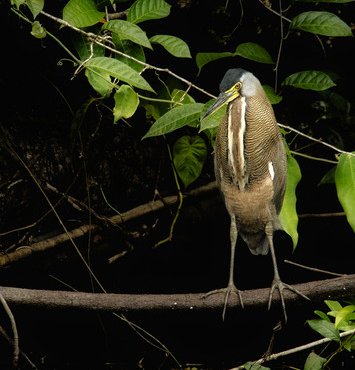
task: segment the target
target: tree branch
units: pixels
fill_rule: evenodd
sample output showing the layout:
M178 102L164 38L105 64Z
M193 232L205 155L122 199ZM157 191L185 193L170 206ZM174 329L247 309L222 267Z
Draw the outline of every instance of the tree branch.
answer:
M5 266L29 256L37 252L45 251L69 240L72 240L85 235L98 229L100 225L94 224L84 225L77 228L48 239L26 246L22 246L10 253L0 255L0 267ZM175 204L179 201L178 195L172 195L162 199L140 205L124 213L115 215L106 219L110 224L119 225L129 221L160 210L167 206L171 206ZM217 189L214 181L184 194L184 197L190 198L200 196Z
M39 242L28 245L18 247L14 252L6 253L0 255L0 267L6 266L28 257L34 253L41 252L55 247L71 239L73 240L99 229L100 226L96 224L87 224L71 230L66 233L62 233L51 238L43 240ZM132 220L158 211L166 207L172 206L178 203L179 199L178 195L171 195L155 201L143 204L125 212L109 217L97 215L97 218L106 222L112 225L119 225ZM184 198L190 199L194 197L200 197L217 190L216 184L214 181L183 194ZM315 215L307 214L303 217L320 217L324 214ZM334 214L327 213L323 216L330 216ZM303 218L302 214L298 217Z
M299 352L330 342L334 339L330 338L323 338L309 343L280 352L269 355L254 362L253 363L253 367L255 364L255 368L258 369L257 365L267 362ZM341 338L342 338L355 335L355 329L353 329L339 334ZM245 369L244 365L243 365L236 367L228 370L243 370Z
M123 313L128 312L173 311L210 310L222 308L223 300L221 295L215 294L204 298L204 293L187 294L113 294L59 291L37 290L9 287L0 287L0 292L9 304L60 309L76 309L96 311L118 311ZM294 285L299 291L306 295L314 302L322 302L326 299L340 300L355 294L355 274L342 277L315 281ZM242 291L245 309L261 307L267 307L269 296L269 288ZM284 290L285 301L288 305L299 302L303 304L309 304L298 295L288 290ZM231 294L229 302L229 309L241 308L237 297ZM279 298L276 294L272 303L279 304Z

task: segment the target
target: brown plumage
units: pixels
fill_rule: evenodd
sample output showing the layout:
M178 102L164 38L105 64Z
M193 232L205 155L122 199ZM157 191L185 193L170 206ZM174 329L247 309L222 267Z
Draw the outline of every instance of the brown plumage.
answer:
M215 174L217 183L224 197L225 204L231 219L230 233L231 249L230 274L227 288L214 291L207 293L225 292L225 298L223 314L224 318L230 292L238 293L242 307L243 305L241 293L235 286L233 278L234 272L234 260L235 248L238 234L242 237L253 254L267 254L270 248L274 267L274 280L270 291L269 308L273 292L277 288L280 293L285 319L287 319L282 290L287 288L307 298L292 287L282 282L279 276L273 244L273 231L282 228L278 216L280 212L285 192L287 169L287 160L283 140L279 131L272 107L258 79L252 74L242 69L232 69L227 71L220 85L220 94L215 103L204 116L208 115L227 103L226 114L221 122L217 133L215 147Z

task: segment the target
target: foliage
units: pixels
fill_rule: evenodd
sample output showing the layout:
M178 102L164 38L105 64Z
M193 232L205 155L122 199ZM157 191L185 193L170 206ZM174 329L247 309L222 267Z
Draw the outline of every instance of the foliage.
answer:
M291 86L296 87L302 89L320 91L328 89L336 85L332 80L327 74L320 71L303 71L291 75L286 78L282 83L282 85L287 86Z
M280 220L284 230L291 236L293 243L293 248L295 248L298 242L298 231L297 233L298 218L296 210L296 188L302 176L299 166L297 162L293 156L289 154L288 157L288 174L286 187L285 196L281 212L280 213Z
M256 364L252 362L249 362L243 365L243 367L244 369L249 370L270 370L270 368L269 367L265 367L259 364Z
M317 310L315 313L320 319L316 319L308 320L307 322L309 326L323 337L330 339L338 344L337 350L328 356L328 359L321 356L313 352L310 353L306 361L304 369L307 370L320 370L325 368L329 363L333 357L344 349L350 352L355 349L355 304L349 304L343 307L338 301L326 300L325 303L330 310L326 313ZM342 332L350 335L341 337L341 333Z
M20 17L31 24L31 34L39 40L50 36L64 48L75 65L74 76L85 76L95 96L90 102L83 102L83 107L92 102L111 108L113 124L126 122L143 113L147 122L153 121L142 139L163 138L172 143L172 161L175 172L186 189L197 180L203 171L206 159L213 150L214 136L225 111L221 109L204 119L204 114L214 102L214 97L204 91L207 101L198 100L195 96L196 86L170 71L149 64L151 55L158 51L189 62L201 76L205 67L225 58L240 58L263 65L267 68L278 70L280 61L278 56L253 40L240 43L230 51L216 52L198 51L193 58L187 42L173 35L149 34L149 28L146 24L169 16L171 7L165 0L136 0L123 13L124 19L105 19L112 9L107 3L84 0L68 0L62 10L62 18L55 19L61 26L71 30L73 35L79 33L83 37L78 40L73 37L73 44L68 48L58 35L54 35L45 27L45 0L12 0L13 10ZM320 114L319 120L334 116L339 117L348 114L350 104L347 99L334 91L337 79L332 71L318 70L294 70L290 68L280 82L275 79L275 87L264 85L264 89L271 103L275 105L287 97L282 94L290 88L301 94L314 91L328 104ZM336 353L344 349L348 351L355 349L354 336L344 339L341 334L355 328L355 306L351 304L345 306L333 301L326 301L330 312L314 311L320 319L308 320L309 326L325 338L329 338L339 346L338 350L326 358L314 352L310 353L304 366L306 370L324 368ZM288 24L287 35L294 33L314 35L318 38L324 36L331 38L352 36L351 28L335 14L327 11L318 11L320 0L306 0L315 10L300 13L297 7L301 0L295 0L289 8L298 14L289 20L284 16L284 25ZM355 154L339 151L334 168L323 177L322 183L334 183L339 201L344 210L349 224L355 233ZM294 249L298 243L296 200L296 190L302 175L294 153L288 147L288 180L285 198L280 217L284 229L292 237ZM250 362L243 366L247 369L268 369ZM350 0L323 0L323 3L346 3ZM187 85L186 89L171 82L171 77ZM151 70L159 72L159 76L153 73L149 74ZM289 136L284 131L286 142ZM164 73L170 78L164 79ZM287 37L282 41L287 44Z
M176 170L183 182L186 189L196 178L198 178L202 170L203 164L207 155L207 147L205 142L199 135L191 136L186 135L181 137L175 142L173 150L173 160Z
M41 18L47 14L43 10L46 4L43 0L12 0L13 9L19 16L32 24L32 34L39 39L49 35L63 46L77 66L75 75L84 70L87 80L99 97L113 102L112 115L114 123L134 117L139 110L145 111L147 119L153 117L155 121L142 139L167 135L174 139L173 161L182 183L187 187L200 176L206 157L206 148L213 145L216 129L223 114L223 109L203 120L203 114L213 101L202 102L196 101L190 91L182 91L178 96L174 96L175 89L168 79L156 78L147 74L147 70L152 69L172 75L181 82L186 83L184 79L170 72L152 65L146 62L146 51L154 52L156 46L163 48L165 52L176 58L185 58L198 68L198 74L208 64L224 58L241 58L278 68L276 58L260 44L251 41L238 44L234 52L197 52L193 62L188 44L184 40L172 35L157 34L148 36L145 27L146 22L152 22L169 16L171 7L165 0L136 0L122 13L127 19L105 19L111 8L106 3L84 0L69 0L63 8L62 19L55 19L60 23L76 32L80 32L84 37L73 45L75 50L68 48L42 25ZM319 36L336 37L352 37L352 30L342 19L332 12L319 10L319 2L303 0L307 3L312 3L313 9L305 12L297 11L300 0L293 3L289 8L299 13L287 20L284 13L283 23L288 24L288 34L303 32ZM325 92L337 85L333 75L330 71L309 70L293 71L289 70L287 75L275 89L267 84L264 88L272 104L278 104L284 97L276 91L279 86L298 89ZM335 183L339 200L345 212L350 225L355 231L355 186L354 163L355 157L351 154L342 154L338 159L335 172ZM289 182L281 217L285 229L292 238L295 247L297 243L296 185L301 175L295 158L289 155ZM325 3L345 3L349 1L325 0Z
M240 56L261 63L270 64L274 64L271 56L265 48L255 43L249 42L247 43L243 43L237 46L236 51L233 53L228 52L216 53L206 53L200 52L196 54L196 64L198 67L200 72L204 65L216 60L228 57Z
M348 154L341 154L338 164L335 170L335 182L338 196L339 200L343 207L345 211L348 221L354 232L355 232L355 201L354 203L355 195L355 157Z

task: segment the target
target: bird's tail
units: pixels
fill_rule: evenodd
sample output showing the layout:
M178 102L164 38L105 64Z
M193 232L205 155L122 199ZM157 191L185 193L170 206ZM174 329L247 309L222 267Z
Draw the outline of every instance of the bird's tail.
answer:
M241 236L248 246L250 250L251 253L255 255L265 255L268 253L269 249L269 243L267 238L264 232L258 232L256 233L240 233Z

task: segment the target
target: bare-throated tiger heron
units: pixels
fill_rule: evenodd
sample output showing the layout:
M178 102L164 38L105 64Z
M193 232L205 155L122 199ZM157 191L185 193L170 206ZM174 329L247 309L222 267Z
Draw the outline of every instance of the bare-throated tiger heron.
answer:
M287 319L283 290L288 289L308 299L308 298L293 287L282 282L279 275L273 242L273 236L274 230L282 229L279 219L280 212L285 192L287 173L287 159L283 140L277 125L273 109L258 79L251 73L242 69L228 69L220 84L220 93L215 102L206 113L205 118L226 104L226 113L219 126L216 137L214 159L216 182L223 195L226 208L230 216L230 241L231 249L229 279L228 286L223 289L218 289L208 293L225 292L223 315L224 319L230 293L236 293L243 308L243 302L241 292L236 287L234 281L234 268L235 250L238 234L246 242L252 254L266 255L270 248L274 271L274 278L271 286L269 298L269 309L275 288L279 291L285 320Z

